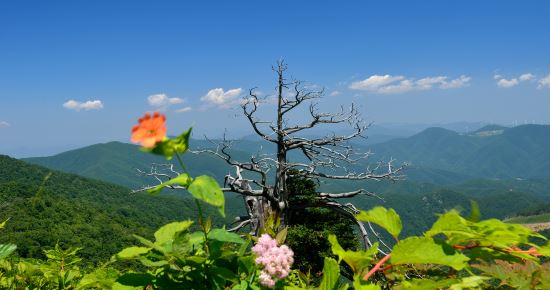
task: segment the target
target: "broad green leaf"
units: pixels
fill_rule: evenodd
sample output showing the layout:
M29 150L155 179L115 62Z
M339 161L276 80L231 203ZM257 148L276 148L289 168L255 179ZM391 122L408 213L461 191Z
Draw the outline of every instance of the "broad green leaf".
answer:
M161 267L170 263L168 262L170 261L164 260L153 261L143 256L139 258L139 262L144 266L149 267Z
M112 290L141 290L145 289L145 287L139 286L127 286L117 282L115 282L112 286Z
M402 229L402 224L399 216L394 209L387 209L383 207L376 207L366 212L362 211L356 216L358 220L367 222L371 222L376 224L380 226L390 233L393 237L397 239Z
M457 279L455 279L431 280L433 279L415 279L407 280L403 281L401 285L394 288L398 290L405 289L417 290L430 289L447 289L451 285L459 282L460 281Z
M208 233L208 239L215 240L223 242L227 242L241 244L245 243L245 240L244 240L237 234L230 232L224 229L215 228Z
M423 237L410 237L403 240L399 243L395 245L391 254L391 264L433 264L446 265L458 270L460 270L467 266L468 257L456 251L451 247L444 244L443 245L435 243L431 238Z
M0 259L4 259L16 250L17 246L12 244L0 244Z
M155 247L154 243L147 239L137 235L133 235L133 237L137 239L139 242L148 247L153 248Z
M117 254L116 253L116 258L125 260L128 259L133 259L140 256L141 255L149 252L151 248L133 246L132 247L128 247L124 249Z
M139 286L143 288L152 283L152 282L155 278L156 277L152 275L147 273L125 273L116 280L116 282L122 284L120 285L128 286L132 286L134 287Z
M366 251L356 251L344 250L338 242L335 235L332 234L328 236L328 239L331 244L332 252L338 256L339 262L343 260L351 267L354 273L360 273L364 270L369 268L372 263L374 256L378 250L378 243L375 243L371 248Z
M337 261L331 258L325 257L324 261L323 272L323 277L320 285L318 289L321 290L333 290L338 289L338 285L340 276L340 269L339 265Z
M224 199L224 195L215 179L209 176L203 175L194 179L188 187L188 191L192 194L194 198L198 199L216 207L217 207L221 215L225 218L224 207L225 203Z
M105 268L99 268L94 271L83 276L77 285L76 289L112 289L113 285L118 277L118 273L115 269L109 268L103 269Z
M189 220L187 221L177 222L173 222L163 226L158 230L154 234L156 240L155 244L160 245L164 244L167 242L173 242L176 234L183 231L187 230L191 226L193 222Z
M530 261L524 262L518 262L512 263L498 260L493 263L482 263L473 265L474 268L481 270L483 275L491 277L500 280L500 285L507 285L514 289L544 289L542 288L533 288L536 277L541 267L535 263Z
M255 257L251 255L247 255L249 256L239 256L237 261L238 263L238 269L240 273L251 274L256 271Z
M354 278L353 285L354 289L359 290L381 290L380 286L368 282L362 279L363 278L359 275L355 275Z
M183 173L172 179L160 184L153 188L146 190L150 193L155 195L160 193L161 190L165 187L171 185L179 185L187 188L192 181L192 179L187 173Z
M517 224L511 224L505 223L497 219L489 219L473 224L472 227L482 238L480 244L483 246L488 246L506 248L512 245L525 244L529 243L529 237L535 237L545 239L545 237L535 232L524 226Z
M548 245L546 246L538 247L537 249L538 253L542 255L543 256L550 257L550 246Z
M468 277L462 278L459 283L454 284L449 287L449 290L454 290L473 289L480 289L480 288L485 282L486 281L490 279L489 277L477 276L470 276Z
M236 279L236 275L230 270L224 267L215 266L211 266L208 268L209 272L207 275L212 276L217 276L222 279L225 280L231 280Z
M471 238L479 236L471 228L472 223L460 216L456 210L452 210L440 215L436 222L433 224L431 229L425 233L425 236L431 237L437 234L442 233L449 237L453 235L457 235L462 236L465 238Z

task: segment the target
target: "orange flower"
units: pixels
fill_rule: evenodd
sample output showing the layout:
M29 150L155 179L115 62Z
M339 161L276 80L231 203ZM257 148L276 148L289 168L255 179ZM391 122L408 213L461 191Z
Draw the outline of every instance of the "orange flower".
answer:
M165 138L166 134L166 129L165 125L166 117L158 112L155 112L152 116L147 112L143 117L139 119L139 124L133 127L132 130L131 141L135 143L141 143L142 146L146 148L150 148L154 147L157 142L161 141Z

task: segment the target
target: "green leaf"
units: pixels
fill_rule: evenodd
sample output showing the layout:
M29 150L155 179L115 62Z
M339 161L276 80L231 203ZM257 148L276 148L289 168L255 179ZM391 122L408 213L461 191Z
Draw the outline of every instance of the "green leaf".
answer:
M339 265L337 261L331 258L325 257L324 261L323 272L323 277L320 285L318 289L321 290L333 290L338 289L338 284L340 276L340 269Z
M152 281L156 278L152 275L147 273L125 273L116 280L116 282L126 286L135 286L133 287L139 286L144 288L146 286L152 283Z
M171 145L176 152L180 154L183 154L188 150L189 146L189 140L192 130L192 128L190 128L177 137L171 140Z
M354 278L353 285L354 289L359 290L381 290L380 286L368 282L362 279L360 275L355 275Z
M161 245L167 242L173 242L176 234L183 231L187 230L191 226L193 222L189 220L187 221L177 222L173 222L163 226L158 230L154 234L156 240L155 244Z
M115 282L112 287L112 290L142 290L145 288L141 286L129 286L123 285L117 282Z
M217 207L221 215L225 218L224 208L225 202L224 195L215 179L209 176L203 175L194 179L188 187L188 191L192 194L194 198L198 199L216 207Z
M133 235L133 237L137 239L139 242L148 247L153 248L155 247L154 243L145 238L142 237L137 235Z
M215 228L208 233L208 239L215 240L223 242L227 242L241 244L245 243L245 240L244 240L237 234L230 232L224 229Z
M177 137L172 139L167 138L157 143L152 149L146 148L141 148L142 151L164 156L168 160L172 159L175 153L183 154L188 150L189 146L189 139L192 129L192 127Z
M247 275L251 274L256 271L255 257L251 255L247 255L249 256L239 256L237 260L238 264L238 269L239 273L244 273Z
M117 259L127 260L128 259L133 259L140 256L141 255L149 252L151 248L133 246L132 247L128 247L119 252L116 256Z
M479 287L485 283L485 281L486 281L490 279L489 277L477 276L470 276L468 277L462 278L459 283L454 284L449 287L449 290L454 290L473 289L483 289Z
M16 250L17 246L12 244L0 244L0 259L4 259Z
M375 243L371 248L366 251L359 251L357 252L348 250L344 250L338 242L335 235L332 234L328 236L328 239L331 244L332 252L339 257L339 263L343 260L351 267L354 273L360 273L364 270L369 268L378 250L378 243Z
M9 221L9 218L4 221L5 222L0 223L0 229L3 229L4 228L6 223Z
M458 252L453 248L445 244L436 244L433 239L425 237L410 237L403 240L399 243L395 245L391 254L391 264L436 264L449 266L457 270L460 270L467 266L468 257Z
M236 285L231 288L233 290L247 290L248 288L248 282L244 280L242 280L239 285L238 283L237 285Z
M105 269L103 268L99 268L90 273L84 275L77 285L76 289L112 289L113 285L118 277L118 273L115 269L109 268Z
M192 181L192 179L187 173L183 173L174 178L167 181L156 186L156 187L146 190L151 194L155 194L153 195L159 194L162 189L167 186L172 185L179 185L187 188Z
M286 227L277 233L277 234L275 238L278 244L280 245L284 244L288 233L288 227Z
M376 224L380 226L390 233L395 239L397 239L402 229L402 224L399 216L394 209L387 209L383 207L376 207L366 212L362 210L356 217L359 221L371 222Z
M428 289L447 289L451 285L459 282L460 281L457 279L455 279L431 280L433 279L416 279L406 280L401 283L397 289L413 289L417 290Z
M234 280L236 277L236 275L230 270L224 267L221 267L213 265L208 268L210 277L211 276L217 276L222 279L225 280Z
M464 238L471 238L479 236L472 230L471 225L472 223L460 216L456 210L451 210L439 216L438 220L433 224L431 229L425 233L425 236L431 237L440 233L444 233L447 237L451 237L454 235L458 235Z

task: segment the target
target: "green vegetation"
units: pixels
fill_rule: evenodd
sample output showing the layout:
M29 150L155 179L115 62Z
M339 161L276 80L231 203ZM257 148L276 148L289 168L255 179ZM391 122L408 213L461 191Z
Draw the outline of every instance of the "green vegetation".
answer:
M296 207L291 211L287 237L289 246L294 250L295 256L295 267L305 273L318 273L322 271L325 257L332 257L331 247L328 239L329 235L336 235L342 242L342 246L346 249L356 250L359 245L357 235L354 230L354 225L351 220L334 211L328 209L307 207L313 205L316 201L316 187L315 181L301 177L290 177L287 181L288 189L292 194L289 200Z
M190 199L167 196L152 198L142 193L130 194L130 190L116 185L55 171L0 155L0 220L10 219L0 237L0 243L18 244L17 254L22 257L35 258L44 258L43 250L52 247L57 243L64 248L73 247L83 247L79 254L85 262L93 264L107 259L133 240L133 234L151 237L155 229L168 222L185 217L196 218L196 209Z
M395 210L379 206L355 215L358 220L374 224L394 241L383 252L375 242L367 251L356 251L349 229L352 225L321 211L302 210L315 201L312 197L316 186L312 180L290 178L289 183L296 206L292 215L296 222L288 228L279 228L276 218L262 230L266 233L260 238L243 238L222 228L217 228L209 215L224 216L226 207L225 197L214 178L204 175L195 177L186 170L179 156L187 151L188 142L185 133L174 139L164 139L148 151L171 159L175 154L184 172L148 191L154 195L174 185L186 189L191 195L197 210L196 223L190 220L170 222L151 234L150 226L168 219L190 201L172 196L147 197L139 194L130 197L125 188L68 174L55 172L0 155L0 204L11 219L3 217L0 250L0 287L6 289L213 289L256 290L268 288L283 289L349 289L352 284L355 289L549 289L550 265L544 262L550 255L550 246L545 237L520 225L507 223L494 219L481 220L478 208L473 206L467 218L462 217L457 210L446 210L446 205L462 203L461 195L449 190L437 190L427 195L409 190L409 195L401 195L401 205L418 215L417 204L408 201L422 196L422 211L443 212L420 236L408 236L403 229L407 226ZM296 266L311 270L320 268L320 256L324 263L318 280L308 274L290 269L293 254L283 243L287 240L297 252ZM51 245L49 249L24 249L37 240L39 248ZM333 257L329 255L326 243L310 244L311 240L328 241ZM79 246L91 246L97 253L87 252ZM32 259L12 255L16 249ZM347 270L349 281L341 276L342 267ZM88 234L97 235L95 244ZM94 258L100 257L104 263L99 264ZM203 211L204 205L210 205L209 210ZM130 241L129 233L137 233ZM55 242L44 237L57 238ZM302 257L311 255L311 261ZM257 244L250 249L251 241Z
M546 214L535 215L531 216L520 216L512 218L506 220L506 222L513 223L523 224L532 223L543 223L550 222L550 213L546 213Z

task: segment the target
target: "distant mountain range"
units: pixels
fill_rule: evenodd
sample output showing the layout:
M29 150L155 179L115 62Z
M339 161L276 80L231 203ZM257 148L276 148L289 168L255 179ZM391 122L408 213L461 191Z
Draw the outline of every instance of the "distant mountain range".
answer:
M410 137L395 139L370 146L358 144L359 149L375 152L374 160L394 158L401 162L412 163L405 170L407 180L394 183L382 182L343 182L321 181L320 185L323 190L343 191L363 187L387 197L388 206L403 207L399 200L405 195L421 200L422 196L444 192L446 194L454 193L456 204L468 204L470 199L478 200L485 209L485 215L493 217L505 217L513 214L525 207L550 201L550 125L526 125L510 128L494 125L489 125L471 132L460 133L440 128L430 128ZM23 160L51 168L111 182L135 189L156 182L136 174L136 168L147 170L151 163L167 163L163 158L140 152L138 146L119 142L110 142L68 151L51 157L29 158ZM221 182L226 174L235 170L219 159L208 155L185 154L184 159L193 174L208 174L214 176ZM272 145L250 138L236 141L232 155L238 160L248 160L251 154L263 148L265 153L273 149ZM202 148L213 146L210 142L199 140L191 140L191 147ZM442 203L440 210L454 206L452 203ZM370 199L362 205L367 207L377 202ZM408 205L420 206L413 202ZM411 210L405 206L404 210Z
M497 126L487 126L473 132L460 134L450 130L439 128L429 128L418 134L407 138L396 139L370 146L377 158L386 159L392 157L400 161L408 162L418 168L431 168L448 171L471 176L487 178L525 178L543 176L550 176L550 125L523 125L512 128Z

